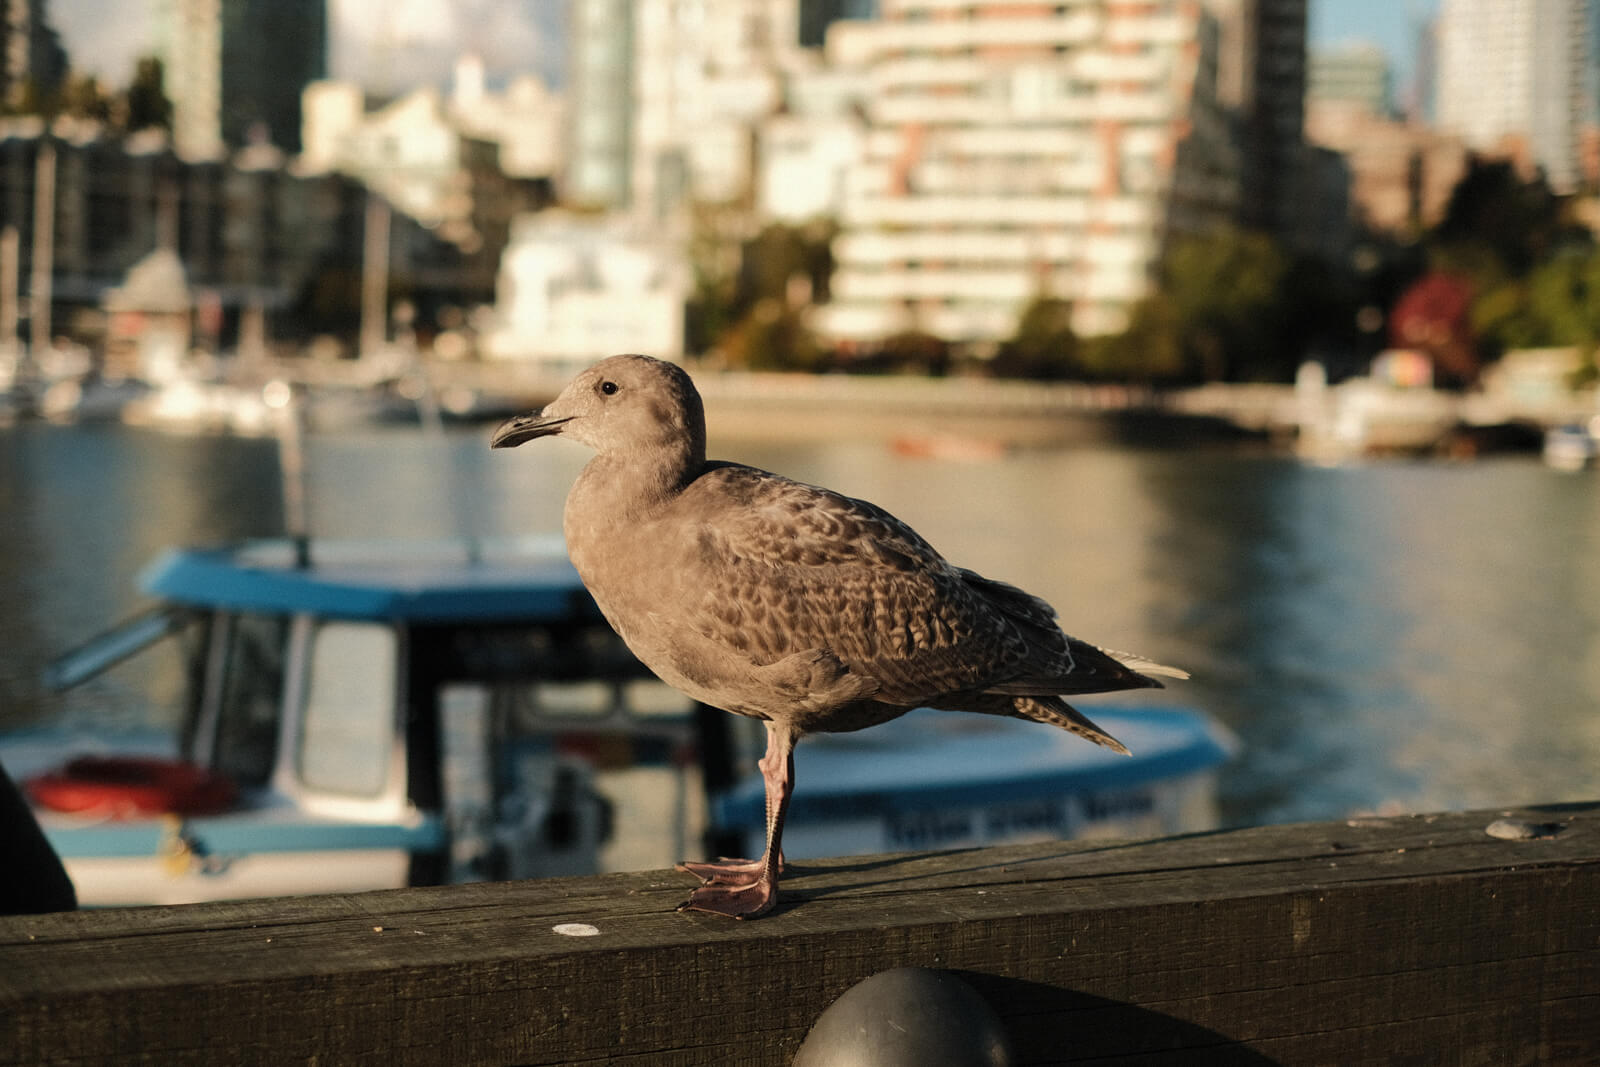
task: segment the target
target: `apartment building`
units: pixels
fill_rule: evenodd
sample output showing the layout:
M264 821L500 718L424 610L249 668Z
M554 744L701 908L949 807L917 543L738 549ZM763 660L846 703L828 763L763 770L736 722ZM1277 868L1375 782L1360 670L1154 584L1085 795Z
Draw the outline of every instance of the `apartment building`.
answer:
M1392 110L1392 74L1386 53L1378 45L1359 41L1319 51L1310 57L1307 97L1311 102L1340 101L1355 103L1374 116L1388 116Z
M1472 149L1507 156L1525 165L1540 167L1557 192L1573 192L1582 180L1581 153L1585 135L1596 124L1596 42L1594 30L1596 7L1594 0L1442 0L1437 23L1437 122L1443 129L1458 134Z
M1073 302L1073 327L1084 336L1118 331L1149 286L1150 271L1169 236L1230 221L1239 208L1239 163L1229 119L1217 97L1218 25L1203 4L1190 0L1040 4L975 0L883 0L878 21L851 24L830 55L865 71L863 158L845 176L831 304L818 309L814 325L833 340L870 342L910 328L979 346L1008 337L1029 300L1044 294Z
M574 0L570 21L571 56L568 91L571 102L570 149L562 195L573 203L626 209L663 221L692 200L724 202L747 198L754 182L754 128L780 106L782 70L799 51L798 4L793 0Z
M218 160L228 151L262 139L292 153L300 149L302 88L326 75L328 33L326 0L152 0L159 54L163 62L165 90L173 105L173 140L179 155L191 160Z

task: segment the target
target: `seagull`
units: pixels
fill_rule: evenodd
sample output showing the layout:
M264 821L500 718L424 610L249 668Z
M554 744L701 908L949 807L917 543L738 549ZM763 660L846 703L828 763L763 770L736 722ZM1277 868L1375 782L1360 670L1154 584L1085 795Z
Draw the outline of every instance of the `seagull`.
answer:
M749 920L769 913L778 901L783 826L794 788L793 747L806 734L855 731L891 720L917 707L1016 717L1054 725L1126 755L1127 748L1062 699L1070 695L1161 686L1153 675L1188 677L1184 672L1129 654L1102 649L1064 634L1049 603L1022 590L949 563L907 524L870 503L739 463L707 460L703 403L689 375L675 364L640 355L617 355L587 368L544 409L508 419L493 432L490 447L507 448L550 435L569 438L595 450L567 496L562 525L572 563L603 614L638 659L666 682L697 701L765 723L766 751L759 763L766 794L766 846L760 858L680 863L703 882L680 907Z

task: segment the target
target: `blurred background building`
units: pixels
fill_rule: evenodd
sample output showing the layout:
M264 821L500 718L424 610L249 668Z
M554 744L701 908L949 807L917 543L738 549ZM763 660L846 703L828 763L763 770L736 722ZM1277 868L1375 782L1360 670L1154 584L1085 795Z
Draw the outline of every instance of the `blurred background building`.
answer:
M0 100L8 111L24 113L37 109L41 100L57 92L66 75L67 57L56 32L48 23L47 0L4 0L4 16L0 31Z
M1597 60L1593 4L1587 0L1443 0L1437 21L1438 69L1437 119L1440 126L1461 136L1470 149L1514 157L1524 168L1541 168L1554 191L1573 192L1582 177L1581 153L1586 132L1596 124Z
M326 76L328 43L326 0L155 0L157 53L165 70L165 86L173 106L173 139L180 156L199 160L220 158L226 149L264 141L292 154L301 146L301 91L307 83Z
M1316 53L1310 56L1308 82L1306 91L1309 98L1318 102L1347 101L1374 116L1389 117L1393 112L1392 75L1390 63L1383 50L1372 42L1354 41Z
M1448 199L1467 167L1467 147L1459 136L1443 132L1413 115L1402 117L1396 114L1392 63L1387 55L1372 42L1344 42L1311 55L1306 100L1306 135L1309 142L1335 151L1349 169L1348 188L1356 225L1381 233L1414 233L1442 219Z
M818 325L828 336L862 342L913 329L960 342L997 342L1012 330L1019 310L1042 292L1073 301L1073 328L1083 334L1107 333L1124 326L1129 306L1146 292L1149 268L1169 231L1197 230L1231 217L1239 210L1239 157L1218 93L1219 35L1216 20L1196 5L1154 4L1128 8L1022 8L1006 3L976 3L954 18L943 4L886 2L881 19L840 29L830 59L861 70L864 152L845 175L833 299Z
M1600 177L1595 0L1440 0L1408 17L1415 44L1397 76L1395 49L1342 40L1308 53L1309 0L1146 0L1140 3L1019 4L997 0L566 0L552 7L484 4L453 18L459 54L406 75L415 42L440 28L393 28L363 8L313 0L157 0L140 9L146 49L126 89L72 70L44 0L6 0L0 200L19 243L19 278L32 279L35 256L50 255L57 324L90 322L100 293L158 247L173 249L197 293L215 293L229 324L237 307L265 306L271 335L291 345L328 332L349 342L358 311L369 199L393 213L387 246L388 304L412 308L424 342L442 316L485 323L485 354L547 358L529 324L548 321L556 290L624 302L639 297L639 259L674 258L675 269L644 271L683 304L678 352L727 354L771 347L781 322L797 366L854 365L895 337L918 337L977 366L1014 341L1030 308L1059 307L1061 336L1093 341L1170 319L1175 251L1198 243L1243 250L1285 301L1300 293L1352 294L1376 278L1420 274L1416 242L1441 223L1474 160L1506 159L1580 217ZM1309 343L1361 348L1381 335L1302 308L1303 331L1275 336L1274 373L1284 374ZM331 41L363 18L374 25L362 77L328 78ZM1374 239L1399 242L1393 271L1351 266ZM1399 295L1387 281L1362 299L1380 315ZM529 47L490 63L497 33ZM49 196L50 235L38 231L40 195ZM600 351L609 323L573 350Z
M1298 240L1304 160L1301 151L1306 72L1307 0L1205 0L1204 5L1219 22L1220 40L1218 55L1219 99L1239 124L1238 141L1241 158L1241 221L1293 241Z

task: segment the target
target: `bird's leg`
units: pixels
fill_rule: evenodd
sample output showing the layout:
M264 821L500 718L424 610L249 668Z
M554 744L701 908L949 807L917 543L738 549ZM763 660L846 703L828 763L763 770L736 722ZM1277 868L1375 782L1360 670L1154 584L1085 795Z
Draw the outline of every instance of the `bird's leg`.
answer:
M738 887L752 884L759 880L764 864L764 858L750 859L721 857L714 861L683 861L676 864L676 869L695 875L704 883ZM758 763L766 783L766 825L770 827L774 816L775 794L770 785L772 775L768 762L772 752L772 738L769 730L768 751ZM787 864L780 847L776 868L780 876Z
M751 885L760 880L765 864L765 856L755 859L721 857L714 861L681 861L675 868L700 877L703 883L723 885L736 888ZM766 815L766 826L770 828L773 822L778 792L772 786L773 777L777 772L774 737L769 725L767 751L758 763L765 783ZM777 870L780 875L787 864L780 847L777 859ZM792 762L785 769L792 778Z
M696 864L700 871L681 864L684 868L707 878L703 871L711 871L707 884L694 890L680 909L700 910L737 918L757 918L776 905L778 880L781 873L781 841L783 825L793 792L793 748L796 739L791 728L768 721L768 749L759 764L763 775L766 794L766 848L760 860L741 860L718 864Z

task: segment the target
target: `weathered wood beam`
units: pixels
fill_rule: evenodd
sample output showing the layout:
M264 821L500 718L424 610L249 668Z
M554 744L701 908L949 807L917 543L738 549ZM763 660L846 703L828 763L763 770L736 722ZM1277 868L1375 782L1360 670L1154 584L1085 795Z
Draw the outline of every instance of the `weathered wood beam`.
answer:
M1560 830L1547 838L1509 841L1484 832L1498 811L1267 827L1131 843L1061 843L809 863L786 876L781 911L751 924L673 910L692 880L667 872L188 906L0 918L0 1064L197 1063L481 1064L788 1064L817 1014L853 983L891 966L952 968L990 1000L1012 1032L1021 1063L1600 1063L1600 803L1519 811L1522 818ZM554 932L562 924L589 924L599 933L581 938Z

